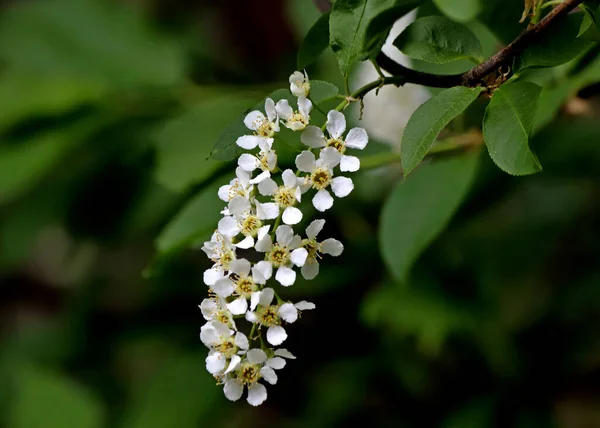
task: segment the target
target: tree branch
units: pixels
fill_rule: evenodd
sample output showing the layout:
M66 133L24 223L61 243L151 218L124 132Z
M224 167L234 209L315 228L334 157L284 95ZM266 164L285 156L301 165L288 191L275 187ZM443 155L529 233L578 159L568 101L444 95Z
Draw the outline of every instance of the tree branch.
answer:
M409 69L397 63L388 57L382 52L377 56L376 61L381 68L394 75L405 75L408 82L434 87L444 87L461 86L474 87L482 84L484 78L493 72L498 71L502 68L511 66L515 58L525 51L530 45L538 39L540 34L544 31L555 21L565 16L583 2L583 0L565 0L544 17L539 23L525 30L510 44L483 63L462 74L452 75L439 75L424 73Z

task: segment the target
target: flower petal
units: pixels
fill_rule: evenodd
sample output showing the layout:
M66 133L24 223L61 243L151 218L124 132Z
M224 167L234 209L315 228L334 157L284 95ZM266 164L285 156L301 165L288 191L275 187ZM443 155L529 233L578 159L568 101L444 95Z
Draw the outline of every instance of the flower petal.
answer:
M310 225L307 227L306 232L307 237L312 240L313 239L320 233L324 226L325 222L326 221L322 219L318 219L313 221L312 221Z
M301 301L294 304L295 308L301 311L304 310L312 310L316 307L314 303L306 301Z
M275 278L278 282L284 286L290 286L294 284L296 277L296 273L293 269L283 266L278 268Z
M256 242L255 247L256 251L261 252L267 252L271 250L272 244L271 236L270 235L266 235L261 239L260 239Z
M207 270L206 270L203 275L203 279L206 285L211 286L215 284L218 280L224 277L224 273L221 269L212 268Z
M210 288L218 295L222 297L228 297L233 293L234 289L234 285L229 278L223 278L219 280Z
M261 123L262 122L266 119L265 115L261 112L257 110L255 110L250 112L246 115L244 119L244 123L247 128L252 130L256 130L257 126L256 125Z
M299 98L298 96L298 107L301 114L308 118L309 115L312 109L312 102L304 96L300 96Z
M237 235L241 230L237 222L234 218L230 216L226 216L221 219L218 223L218 231L223 235L229 237L233 237Z
M351 179L346 177L336 177L332 180L331 187L333 192L337 197L341 198L346 196L352 192L354 185Z
M248 309L248 304L246 298L242 297L239 297L239 298L226 305L227 307L233 315L241 315L245 314Z
M271 278L272 274L272 267L271 263L263 260L255 264L256 265L252 268L252 272L254 281L260 284L264 284L267 280Z
M291 303L285 303L279 307L278 313L283 320L289 323L291 323L295 322L298 318L298 311L296 307Z
M276 111L280 118L287 121L288 120L293 116L293 110L290 106L288 101L285 99L281 99L283 100L279 100L275 106Z
M236 401L241 398L244 389L242 384L240 380L235 379L231 379L226 382L224 386L224 393L227 398L232 401Z
M315 165L316 160L315 155L310 151L307 150L303 151L296 157L295 164L298 169L303 172L312 172Z
M220 187L218 191L218 196L222 201L227 202L228 202L230 198L229 195L229 190L231 189L231 185L224 185Z
M276 219L279 215L279 204L271 202L267 203L261 203L256 200L256 210L258 218L262 220L267 220Z
M247 352L246 357L250 363L251 364L260 364L264 363L267 359L267 355L266 354L263 350L256 348L255 349L251 349Z
M286 169L282 174L282 177L284 185L289 188L292 188L297 186L297 177L294 172L290 169Z
M205 360L207 371L213 375L219 373L225 369L226 363L226 357L218 352L208 356Z
M361 150L365 148L368 142L368 135L366 131L362 128L352 128L348 133L346 137L345 142L346 147L351 148L357 149Z
M258 144L261 138L257 136L251 135L240 136L236 141L236 144L240 147L247 150L251 150L257 147Z
M290 258L293 264L300 267L304 265L306 261L308 255L308 251L304 248L298 248L294 250L290 253Z
M319 271L319 263L313 258L307 260L305 264L301 267L301 273L304 278L308 280L312 280L313 279L318 275Z
M269 178L271 175L269 171L264 171L262 172L254 178L249 181L249 183L254 184L260 183L261 182L267 178Z
M248 153L244 153L239 157L238 162L239 167L240 167L244 170L250 172L254 171L259 166L259 162L257 158L255 156Z
M264 196L267 196L272 195L276 193L278 189L278 186L273 179L269 178L267 178L259 183L258 186L259 193Z
M252 311L254 311L259 303L260 296L260 292L255 292L251 294L251 298L250 309ZM246 319L248 319L248 314L250 313L247 313ZM250 322L254 322L255 321L249 320Z
M224 373L225 374L229 373L237 368L241 361L241 357L237 355L233 355L231 358L230 363Z
M277 383L277 376L273 368L267 366L263 366L260 370L260 374L263 379L269 383L269 384L274 385Z
M334 256L338 256L342 253L344 248L343 244L339 241L333 238L329 238L320 243L321 252Z
M330 194L326 189L320 189L315 195L312 200L314 207L319 211L323 212L327 210L333 206L333 198Z
M360 168L360 161L357 157L353 156L343 155L341 158L340 167L340 171L345 172L355 172L359 170Z
M330 110L327 116L326 128L330 136L337 139L341 137L344 132L346 128L346 120L344 115L340 112L335 110Z
M294 235L293 229L289 226L283 225L284 226L279 226L276 231L276 238L278 243L283 246L287 246L291 241Z
M246 236L243 240L235 244L234 243L235 247L244 249L248 249L254 246L254 239L250 236Z
M326 143L325 137L322 131L319 127L313 126L307 126L301 135L301 142L309 147L314 148L324 147Z
M228 207L232 215L237 216L241 216L251 208L251 204L248 198L241 196L235 196L229 203Z
M299 223L302 219L303 215L302 213L298 208L294 207L287 207L284 211L282 217L283 222L288 225L294 225Z
M280 357L274 357L268 359L265 364L270 367L274 369L279 370L285 367L286 363L285 359L284 359Z
M275 350L274 355L279 356L290 359L296 359L296 357L287 350L282 348L283 349L279 349Z
M248 339L246 335L240 332L237 332L235 336L234 342L237 347L243 349L247 349L249 348L249 344Z
M265 386L259 383L257 383L252 386L248 388L247 402L253 406L257 406L263 403L267 398L267 391Z
M269 122L275 122L277 118L277 113L274 102L271 98L267 98L265 101L265 111L267 115Z
M270 305L274 297L274 290L271 288L264 288L260 293L259 300L259 304L264 307L266 307Z
M239 275L243 275L245 276L249 274L251 269L251 263L246 259L240 258L242 259L237 259L231 262L229 266L229 269L230 273L234 273Z
M335 167L339 164L341 159L341 155L339 151L332 147L327 147L322 149L320 153L319 163L324 166L331 168Z
M272 345L277 346L284 342L287 338L287 334L284 328L280 326L270 326L267 331L267 341Z

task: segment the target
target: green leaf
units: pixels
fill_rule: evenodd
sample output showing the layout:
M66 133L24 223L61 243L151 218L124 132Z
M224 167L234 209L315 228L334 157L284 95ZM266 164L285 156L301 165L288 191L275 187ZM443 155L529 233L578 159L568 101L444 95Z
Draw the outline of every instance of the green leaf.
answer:
M373 18L367 25L364 38L363 47L364 54L374 58L381 50L388 36L391 29L398 18L405 15L424 2L421 0L397 2L397 5L389 9L384 10Z
M408 179L397 184L383 207L379 232L380 248L384 262L398 281L405 282L412 265L421 253L446 226L467 193L475 176L478 160L478 155L471 153L425 164Z
M209 239L217 224L221 216L220 212L225 204L218 198L217 193L219 187L229 182L232 177L228 176L227 178L221 178L205 188L189 201L161 232L155 242L155 246L160 253L167 253L179 250L204 241Z
M487 107L483 121L483 135L491 157L498 167L511 175L524 175L539 172L542 168L535 154L530 151L528 143L534 123L541 87L533 83L527 82L517 82L503 85L495 91L491 100Z
M99 401L88 389L59 374L50 372L30 365L22 365L12 372L15 383L15 391L8 408L8 426L12 428L63 428L67 427L88 428L99 428L103 426L104 412Z
M6 9L0 18L0 41L0 56L14 71L47 76L67 76L100 81L113 85L172 85L183 80L185 69L184 45L156 32L141 13L124 4L99 0L57 0L25 2Z
M297 66L300 71L315 62L318 58L329 46L329 13L325 13L320 17L310 29L303 40L299 49L297 59Z
M453 20L461 22L467 22L473 20L478 15L482 8L481 0L434 0L435 5L439 8L440 11Z
M319 105L323 103L333 99L338 95L339 91L338 87L328 82L324 81L315 80L311 80L310 83L311 87L309 96L313 103Z
M235 144L239 137L245 135L249 135L253 132L247 128L243 122L245 116L249 111L258 110L264 113L265 105L265 100L269 98L273 99L275 103L281 99L287 99L291 106L296 105L296 99L288 89L278 89L271 93L261 101L255 104L252 108L241 114L222 131L210 154L211 158L224 161L230 161L237 157L243 150Z
M419 164L433 144L438 134L450 121L465 110L478 96L483 89L479 87L473 88L455 87L444 90L420 106L410 118L404 132L401 145L402 167L406 176Z
M504 44L507 45L513 40L526 28L527 24L519 22L522 14L524 5L523 1L490 0L486 0L485 5L482 9L477 18L482 23Z
M435 64L443 64L463 59L468 59L478 63L483 61L483 56L481 44L473 32L463 25L441 16L428 16L417 20L408 26L394 41L394 45L406 55L414 59L418 59Z
M154 136L157 150L157 165L155 171L155 179L166 188L175 192L181 192L189 186L203 181L216 172L223 164L214 159L210 158L212 147L218 141L223 130L231 121L239 119L239 114L250 106L255 98L255 94L246 92L225 92L221 89L217 89L218 93L207 90L203 93L202 101L180 115L167 121L158 128ZM246 129L242 122L241 126Z
M215 388L214 379L206 373L203 353L177 356L169 359L147 380L140 390L136 391L131 408L127 410L123 422L120 426L124 428L161 428L173 426L180 428L191 428L210 425L208 419L215 414L215 405L221 393L220 388Z
M370 22L379 15L393 9L396 13L396 19L414 8L420 2L413 0L337 0L333 6L330 18L330 45L337 57L342 76L348 76L352 65L357 61L366 59L370 52L364 49L367 45L373 47L373 40L366 40L366 32ZM378 25L386 35L393 22L384 26ZM371 34L370 37L376 39L378 44L381 38L381 34ZM386 21L390 21L389 14ZM401 13L402 9L407 11Z
M597 28L591 28L585 33L578 37L579 32L581 25L581 15L577 14L571 14L553 24L553 31L541 33L539 38L526 49L518 59L515 66L516 70L522 70L531 67L551 67L563 64L575 58L595 43L592 31L597 31Z

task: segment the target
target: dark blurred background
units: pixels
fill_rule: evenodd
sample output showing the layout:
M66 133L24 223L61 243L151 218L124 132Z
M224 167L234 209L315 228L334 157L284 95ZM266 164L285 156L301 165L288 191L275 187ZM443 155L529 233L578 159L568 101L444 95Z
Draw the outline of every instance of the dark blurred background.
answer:
M201 278L209 263L197 246L214 230L221 206L215 187L233 175L234 164L209 159L210 150L224 127L274 89L284 87L295 66L298 45L321 13L310 0L195 1L187 0L7 0L0 2L0 424L9 428L140 428L356 426L379 427L525 427L600 428L600 126L598 120L600 65L595 49L568 76L580 76L555 119L540 130L533 142L545 172L515 179L499 171L484 154L476 185L448 228L420 258L407 285L392 283L377 248L377 230L382 201L402 175L396 166L357 173L355 192L326 214L328 234L343 240L347 248L343 256L322 264L322 274L310 283L301 281L286 291L287 298L313 300L318 306L291 327L286 347L299 358L289 362L261 408L227 401L203 366L207 351L197 338L202 319L198 306L208 291ZM341 83L331 51L307 71L311 77ZM510 0L517 22L522 2ZM395 148L372 140L371 146L383 151ZM555 76L555 87L561 90L560 74ZM491 38L494 48L503 41Z

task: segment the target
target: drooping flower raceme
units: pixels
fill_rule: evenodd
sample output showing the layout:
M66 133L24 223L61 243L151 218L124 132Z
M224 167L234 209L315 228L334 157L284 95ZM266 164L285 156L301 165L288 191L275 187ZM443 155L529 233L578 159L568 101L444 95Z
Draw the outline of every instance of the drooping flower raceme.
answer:
M323 129L309 124L313 106L309 98L310 84L306 73L296 72L290 76L290 91L297 99L297 111L287 99L275 100L267 97L263 111L255 110L247 114L243 121L249 132L236 140L237 146L247 151L238 158L234 179L218 189L218 197L223 203L222 215L211 238L201 247L213 264L202 276L210 294L199 306L206 323L200 330L200 339L209 349L206 364L207 370L224 388L224 395L234 402L246 392L249 405L258 406L267 399L266 384L275 385L278 378L276 372L284 367L287 359L296 358L288 351L278 347L287 340L291 325L298 320L301 312L314 309L315 305L308 301L290 302L277 294L296 283L298 270L307 281L319 274L319 263L323 255L340 256L344 248L341 242L333 238L317 239L326 224L324 219L314 220L305 228L293 229L303 221L310 221L301 209L302 198L307 196L318 211L326 211L334 205L333 193L337 198L346 197L354 188L352 180L339 172L354 172L361 166L358 158L346 154L346 149L364 149L369 139L362 128L352 128L344 138L346 123L343 114L336 110L329 111ZM281 137L280 133L291 133L308 148L297 155L294 164L295 168L279 169L278 147Z

